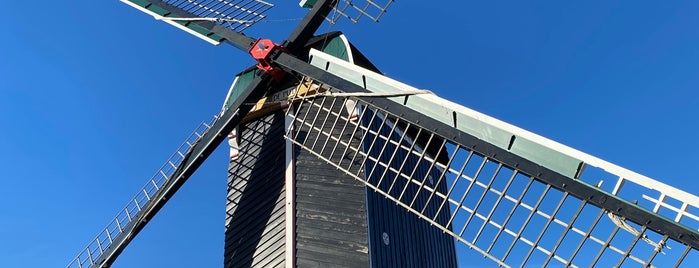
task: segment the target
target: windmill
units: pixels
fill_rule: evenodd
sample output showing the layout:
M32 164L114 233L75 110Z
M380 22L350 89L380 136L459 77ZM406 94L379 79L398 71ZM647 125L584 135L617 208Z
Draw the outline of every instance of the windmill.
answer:
M697 205L696 197L437 97L376 74L371 66L348 64L317 50L311 50L310 65L293 54L311 41L310 37L329 11L329 1L318 1L297 30L281 48L268 41L258 41L238 34L236 24L244 24L252 20L237 18L213 21L193 17L207 17L219 10L209 7L208 12L192 11L198 7L194 1L133 1L128 2L159 18L215 43L225 40L247 51L250 46L262 53L255 55L265 73L243 71L232 87L228 109L211 124L204 124L175 154L137 196L77 259L77 263L109 265L128 242L196 169L215 146L240 124L255 106L258 112L287 100L293 106L284 113L294 127L283 130L287 141L304 152L341 171L369 189L368 194L380 196L375 202L393 202L439 231L447 233L499 264L516 266L533 260L576 265L634 263L648 264L657 259L670 258L679 262L696 248L696 217L689 212ZM395 235L390 232L378 232L372 250L395 244ZM254 106L272 88L293 88L292 94L267 94L267 101ZM605 185L586 175L594 172L607 174ZM233 139L233 148L243 152L246 141ZM246 77L251 78L250 86L238 86ZM249 128L235 130L237 139ZM672 218L660 213L665 210L674 211ZM283 76L296 78L286 86ZM669 199L680 200L680 205L665 203ZM243 153L233 161L242 161ZM252 90L258 85L265 90ZM581 223L583 218L591 222Z

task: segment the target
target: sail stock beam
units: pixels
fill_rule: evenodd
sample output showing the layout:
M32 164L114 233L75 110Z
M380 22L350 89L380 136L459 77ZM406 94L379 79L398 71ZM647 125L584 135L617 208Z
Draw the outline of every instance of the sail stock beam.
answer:
M255 78L240 94L226 110L221 113L211 125L206 124L206 130L192 134L193 139L185 142L186 150L179 149L175 154L177 161L168 160L165 166L169 172L156 171L156 177L147 183L145 188L127 206L100 234L66 266L70 268L95 267L109 267L126 247L219 145L236 126L240 124L253 107L250 103L255 103L269 93L277 83L269 74L260 71L255 74ZM228 27L225 23L240 19L226 15L220 19L221 14L207 6L198 5L196 1L121 0L129 5L185 30L215 44L225 41L242 50L249 51L256 40L246 36L232 28ZM292 45L294 49L285 51L294 52L309 40L331 8L332 0L322 0L306 16L302 22L290 36L286 43ZM216 15L220 20L209 20L191 13L194 9ZM225 1L220 1L228 6L243 9Z

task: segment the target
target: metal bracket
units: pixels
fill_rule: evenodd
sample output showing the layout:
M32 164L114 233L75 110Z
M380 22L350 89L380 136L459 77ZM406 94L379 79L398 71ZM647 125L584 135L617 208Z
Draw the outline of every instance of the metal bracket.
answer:
M271 58L272 54L278 51L285 51L284 47L278 44L275 44L272 40L268 39L258 39L250 48L249 52L252 56L257 62L257 67L261 70L273 77L276 81L280 81L283 77L286 72L280 68L273 67Z

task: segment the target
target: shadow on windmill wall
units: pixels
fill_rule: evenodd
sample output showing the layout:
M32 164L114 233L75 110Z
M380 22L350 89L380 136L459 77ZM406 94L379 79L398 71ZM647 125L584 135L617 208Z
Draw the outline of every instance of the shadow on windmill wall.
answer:
M368 232L366 208L366 191L364 185L345 173L298 146L294 146L296 165L296 263L298 267L369 267ZM332 151L334 142L326 142L328 136L318 135L318 129L311 131L308 126L296 126L300 127L298 140L313 140L317 146L324 146L326 151ZM327 110L321 110L312 107L309 111L303 110L298 113L302 115L324 117L328 114ZM351 156L343 155L343 149L339 147L331 157L334 160L345 159L348 164ZM342 129L332 129L329 125L320 127L323 132L331 133L335 137L340 137ZM346 135L341 137L344 141L348 141L354 146L358 146L358 139ZM342 112L342 105L337 105L333 108L335 113ZM351 166L359 167L358 161Z
M241 140L240 156L230 164L229 170L224 261L224 267L271 267L284 264L284 250L285 222L284 191L285 143L282 135L284 128L284 114L276 113L261 118L241 126L238 132Z
M446 150L438 148L443 145L442 140L425 137L414 138L412 142L400 138L405 131L407 136L415 137L418 131L405 130L405 125L396 126L396 130L390 130L395 121L382 114L374 117L375 112L367 109L362 115L361 121L363 125L374 131L366 133L366 141L362 145L362 150L369 155L371 160L364 166L365 179L405 204L413 204L415 208L422 208L424 215L445 226L451 215L448 209L440 210L440 205L444 199L431 195L426 191L420 191L420 186L401 178L398 173L411 174L413 178L423 178L422 184L434 188L441 193L447 192L446 180L441 177L443 170L422 158L404 149L398 150L398 145L377 137L378 134L393 141L402 141L401 148L409 148L414 142L416 147L429 148L424 152L439 161L439 157L433 157L441 151L442 158L446 158ZM407 210L381 194L371 189L367 189L367 203L372 267L457 267L454 239ZM391 164L387 167L376 162ZM391 158L400 159L392 162ZM381 152L394 152L385 154Z

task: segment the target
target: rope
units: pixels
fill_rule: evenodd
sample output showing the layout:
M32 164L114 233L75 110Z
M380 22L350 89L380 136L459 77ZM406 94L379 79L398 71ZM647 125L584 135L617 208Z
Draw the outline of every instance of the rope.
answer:
M176 21L202 21L223 22L231 22L243 24L249 23L253 23L256 21L250 20L226 19L225 18L203 17L191 17L187 18L183 17L166 17L158 15L154 15L155 20L160 20L167 21L165 20Z
M154 15L155 20L167 21L165 20L174 21L204 21L221 22L219 23L228 22L244 24L257 23L281 22L298 21L303 19L301 18L277 19L271 20L271 19L255 21L256 20L245 20L231 19L211 17L166 17L158 15Z
M632 226L627 223L623 218L610 212L607 212L608 217L610 218L612 222L620 228L625 230L635 236L639 237L647 243L655 248L655 250L665 255L665 253L661 250L664 248L672 249L664 243L661 239L661 241L657 243L649 239L647 235L643 234Z
M312 96L325 97L325 96L330 97L396 97L412 95L423 94L434 94L428 90L413 90L411 91L404 91L385 93L374 93L376 92L368 93L361 92L359 93L355 93L335 92L327 91L316 94Z
M306 98L329 97L396 97L413 95L422 94L434 94L428 90L414 90L412 91L406 91L387 93L365 93L363 92L359 93L355 93L335 92L327 91L310 95L305 95L301 97L293 96L289 96L288 100L284 100L265 102L265 104L279 104L285 102L292 102L296 99L301 98ZM257 103L243 103L243 105L257 105Z

